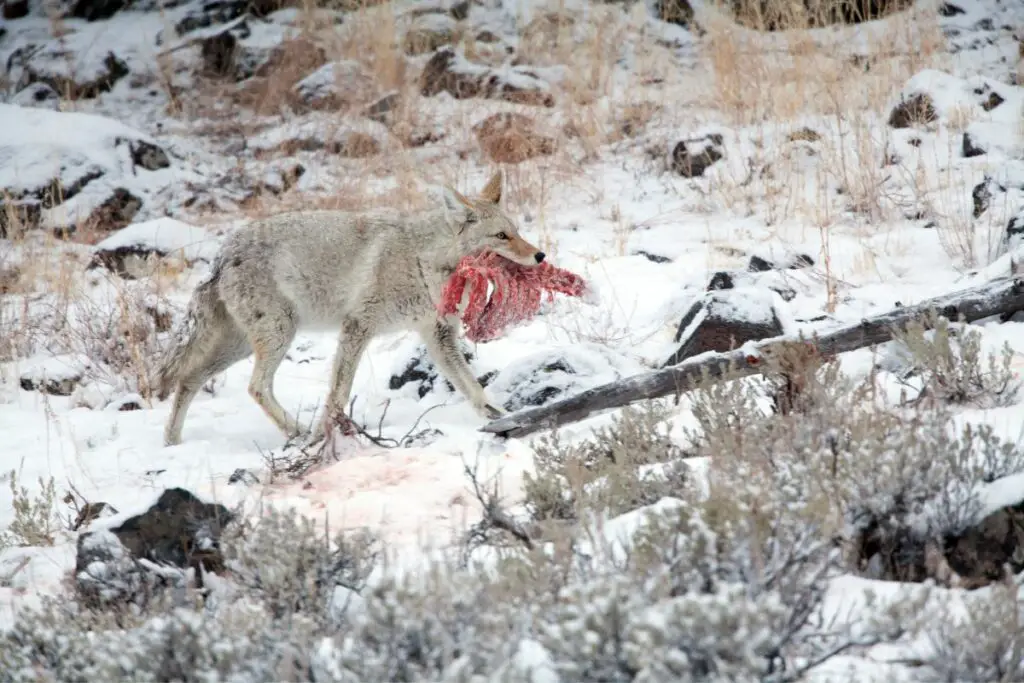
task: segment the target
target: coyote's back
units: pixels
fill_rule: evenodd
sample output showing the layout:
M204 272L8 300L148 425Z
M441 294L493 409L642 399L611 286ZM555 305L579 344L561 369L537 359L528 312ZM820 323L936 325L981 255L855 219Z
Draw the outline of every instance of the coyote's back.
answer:
M194 292L179 340L157 375L157 395L162 399L176 388L175 400L165 432L165 443L178 444L187 408L202 385L211 377L248 356L255 355L255 365L248 391L272 420L289 436L300 433L298 423L284 411L273 395L273 377L299 328L342 328L333 365L330 394L324 416L345 406L358 362L369 341L378 334L403 329L419 330L440 368L481 414L491 416L499 411L492 408L457 347L457 321L437 319L436 307L444 283L461 258L488 248L522 264L537 265L545 256L519 236L516 226L499 207L501 177L496 175L477 199L471 200L446 187L443 202L427 211L404 214L387 208L367 212L309 211L284 213L255 223L251 228L237 230L227 237L208 276ZM326 422L320 422L314 436L322 434Z

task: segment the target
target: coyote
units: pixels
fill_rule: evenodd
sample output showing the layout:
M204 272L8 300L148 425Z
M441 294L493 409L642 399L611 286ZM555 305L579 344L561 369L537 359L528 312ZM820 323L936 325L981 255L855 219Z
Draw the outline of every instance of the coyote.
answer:
M460 323L456 316L440 317L436 309L443 286L462 258L488 249L522 265L537 266L546 255L521 237L515 224L500 207L502 177L499 171L472 200L447 186L442 188L442 199L426 211L405 214L388 208L357 212L309 210L279 214L228 235L207 277L194 291L179 339L157 374L154 386L160 400L177 391L164 434L165 445L178 445L188 407L205 381L253 354L255 363L248 389L253 399L288 437L303 435L298 422L286 413L273 394L273 378L298 329L341 329L324 414L309 436L311 444L324 436L329 421L345 410L358 363L372 337L397 330L416 330L439 368L481 416L490 419L504 413L491 404L458 347Z

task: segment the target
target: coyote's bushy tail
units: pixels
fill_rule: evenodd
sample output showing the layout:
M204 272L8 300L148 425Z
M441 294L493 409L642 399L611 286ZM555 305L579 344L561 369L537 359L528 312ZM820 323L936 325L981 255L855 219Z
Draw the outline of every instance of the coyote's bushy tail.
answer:
M216 324L217 308L223 305L217 292L217 286L220 275L220 262L218 258L214 263L209 276L199 283L192 295L185 318L176 332L176 337L156 374L153 385L157 398L162 401L173 391L179 379L195 369L197 363L202 363L202 340L210 337Z

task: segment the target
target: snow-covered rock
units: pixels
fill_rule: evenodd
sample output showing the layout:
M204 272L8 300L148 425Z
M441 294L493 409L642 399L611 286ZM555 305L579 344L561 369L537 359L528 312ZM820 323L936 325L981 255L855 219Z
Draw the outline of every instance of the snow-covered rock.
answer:
M123 276L134 277L141 271L142 263L151 257L177 257L189 264L199 261L212 262L220 243L204 229L170 218L164 217L130 225L114 233L93 247L93 265L101 265Z
M334 110L358 100L373 92L374 85L372 77L361 64L353 60L339 60L325 64L295 84L295 90L304 103L313 109Z
M0 103L0 191L13 199L38 202L44 210L43 223L51 227L70 228L92 219L99 224L104 218L116 220L96 227L108 229L134 216L149 195L175 180L170 170L170 159L160 145L149 136L112 119L94 114L53 111Z
M57 396L68 396L72 394L78 384L82 379L85 371L90 365L88 359L75 355L57 355L59 356L41 357L29 362L20 374L19 382L22 389L28 391L36 391Z
M477 97L502 100L521 104L554 106L554 97L548 84L533 70L521 67L508 66L496 69L470 62L460 50L447 47L437 51L426 64L420 78L420 93L428 98L446 92L458 100Z
M680 345L664 365L673 365L693 356L710 351L723 352L737 348L748 342L781 335L786 332L789 315L783 311L785 304L780 295L767 288L753 287L738 287L708 292L695 302L679 323L675 339Z
M311 151L324 150L344 157L359 158L373 156L392 148L396 145L385 125L373 121L361 120L340 122L329 116L314 116L280 125L254 136L249 141L249 147L261 155L273 153L289 156L301 151Z

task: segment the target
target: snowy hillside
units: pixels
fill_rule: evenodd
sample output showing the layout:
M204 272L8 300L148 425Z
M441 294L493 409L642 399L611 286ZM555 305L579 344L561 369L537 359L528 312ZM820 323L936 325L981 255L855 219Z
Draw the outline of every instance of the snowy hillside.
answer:
M771 0L521 1L5 0L0 36L0 544L0 680L411 680L418 681L1022 680L1019 578L1024 568L1024 325L1024 256L1024 4L1005 0L786 2ZM179 446L163 444L171 404L154 393L156 369L184 325L191 291L209 277L223 237L267 216L298 209L423 211L443 183L472 197L498 169L504 173L502 207L551 263L586 278L589 297L558 296L495 341L465 345L473 372L509 413L554 406L583 392L739 347L764 374L659 392L656 399L578 411L558 429L497 436L437 368L414 332L383 335L371 341L355 376L351 414L360 434L335 434L323 454L289 442L248 393L252 357L215 376L192 403ZM277 399L303 425L316 424L326 398L338 331L300 330L274 380ZM833 358L798 349L762 356L761 339L813 337L973 288L998 294L937 311L952 318L865 336Z

